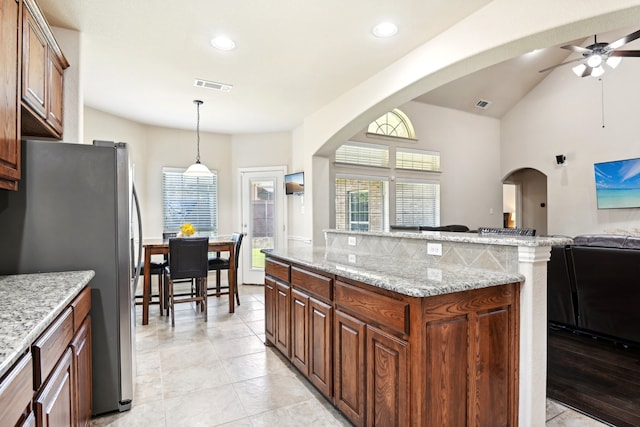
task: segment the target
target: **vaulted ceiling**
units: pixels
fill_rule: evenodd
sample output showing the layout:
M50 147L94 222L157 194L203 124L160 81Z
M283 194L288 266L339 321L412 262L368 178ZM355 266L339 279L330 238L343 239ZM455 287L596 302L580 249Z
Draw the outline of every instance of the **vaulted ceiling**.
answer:
M443 31L486 5L490 0L447 1L443 0L400 0L392 3L381 0L338 0L310 1L276 0L249 2L245 0L230 2L204 0L174 1L128 0L37 0L52 26L81 31L82 54L80 64L71 64L82 67L82 89L85 105L142 123L175 128L193 129L196 115L193 99L201 99L201 130L233 134L263 132L288 131L302 123L303 119L360 82L365 80ZM531 53L477 72L418 97L419 101L499 118L546 76L539 70L561 62L572 54L556 46ZM397 22L400 31L394 38L380 39L371 34L372 27L385 19ZM236 49L225 53L211 47L210 39L224 33L236 42ZM232 91L224 92L193 86L196 79L233 85ZM490 101L489 108L483 111L473 106L480 100ZM588 44L588 40L573 40L566 43Z

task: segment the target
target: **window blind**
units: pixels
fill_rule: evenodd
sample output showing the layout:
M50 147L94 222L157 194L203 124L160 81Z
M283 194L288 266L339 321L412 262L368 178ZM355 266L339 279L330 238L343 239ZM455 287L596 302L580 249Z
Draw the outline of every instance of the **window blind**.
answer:
M163 224L163 232L174 232L179 231L182 224L189 222L193 224L198 235L217 235L217 219L218 215L217 196L217 176L216 172L212 177L195 177L183 175L185 169L169 168L163 168L162 173Z
M440 172L440 153L433 151L419 150L407 148L398 148L396 152L396 168L401 169L427 171Z
M380 178L357 176L343 176L337 175L335 182L335 192L336 228L343 230L384 231L388 186L388 181Z
M415 225L440 226L440 185L436 182L423 182L404 180L399 180L396 183L396 225Z
M336 150L335 157L336 163L341 163L367 166L384 167L389 167L389 151L388 147L374 144L358 143L352 143L344 144Z

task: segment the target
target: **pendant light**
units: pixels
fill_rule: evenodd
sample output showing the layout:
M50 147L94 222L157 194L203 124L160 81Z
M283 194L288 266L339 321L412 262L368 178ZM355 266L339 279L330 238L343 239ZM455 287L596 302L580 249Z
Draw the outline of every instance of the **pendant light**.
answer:
M197 149L196 162L190 166L184 173L184 175L198 177L210 177L214 175L209 169L209 168L200 162L200 152L199 148L200 142L199 126L200 122L200 111L199 113L200 106L204 102L200 100L193 100L194 104L196 104L197 108Z

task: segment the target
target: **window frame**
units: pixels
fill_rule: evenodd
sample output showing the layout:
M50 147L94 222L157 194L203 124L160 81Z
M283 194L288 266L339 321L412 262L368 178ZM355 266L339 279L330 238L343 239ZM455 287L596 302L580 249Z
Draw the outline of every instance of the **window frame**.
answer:
M218 172L212 169L213 177L192 177L184 175L185 168L167 167L162 167L162 174L161 199L162 205L162 226L163 232L179 232L182 224L189 222L193 224L196 230L196 235L212 237L217 236L219 227L218 216ZM175 192L179 191L179 187L183 189L180 197L193 197L193 195L184 195L185 188L192 192L194 191L194 184L188 181L195 181L195 184L202 186L202 191L197 191L198 194L202 193L208 200L204 200L204 207L202 207L202 201L199 196L195 204L196 208L194 214L185 213L180 219L169 213L171 209L168 205L167 197L175 197L168 194L172 191ZM166 188L169 180L181 181L181 184L172 189ZM204 191L206 186L210 186L211 195ZM211 211L203 217L203 213L208 211L210 207ZM173 201L176 203L184 203L184 200ZM200 181L212 180L211 184Z

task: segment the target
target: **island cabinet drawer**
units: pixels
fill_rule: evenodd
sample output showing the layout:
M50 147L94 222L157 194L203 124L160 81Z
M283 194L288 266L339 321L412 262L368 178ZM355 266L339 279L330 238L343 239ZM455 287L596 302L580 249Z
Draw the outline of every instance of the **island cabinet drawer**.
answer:
M333 279L307 270L292 266L291 269L291 284L296 288L303 289L312 295L330 302L332 299L332 289Z
M30 404L33 397L33 372L32 357L30 353L27 353L14 365L0 382L0 424L13 426L20 418Z
M290 265L279 261L277 261L272 258L266 258L265 273L270 276L277 278L288 283L289 283L290 279Z
M91 306L91 291L89 286L87 286L81 292L74 300L71 304L73 311L73 329L75 333L79 329L90 310Z
M336 280L334 291L334 300L337 308L353 313L362 320L369 320L404 335L409 335L409 331L410 315L409 317L410 306L408 302L384 295L337 280Z
M74 333L73 328L73 310L69 306L45 331L35 342L32 347L32 351L34 360L34 388L37 390L43 382L49 375L71 341Z

